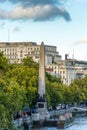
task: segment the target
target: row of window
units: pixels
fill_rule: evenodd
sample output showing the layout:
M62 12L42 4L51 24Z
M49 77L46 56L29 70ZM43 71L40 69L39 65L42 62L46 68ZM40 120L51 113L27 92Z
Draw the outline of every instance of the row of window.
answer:
M18 48L0 48L1 53L3 51L7 52L5 51L14 51L12 52L17 51L17 49ZM40 48L27 48L27 50L40 51ZM20 50L20 48L19 47L18 51L19 49L22 54L23 50Z
M56 47L48 47L46 46L45 48L46 50L55 52L56 51Z
M0 51L17 51L17 48L0 48ZM40 51L40 48L39 47L35 48L34 47L31 47L27 48L27 50ZM56 52L55 48L46 48L46 50L54 52ZM20 47L19 48L20 50Z

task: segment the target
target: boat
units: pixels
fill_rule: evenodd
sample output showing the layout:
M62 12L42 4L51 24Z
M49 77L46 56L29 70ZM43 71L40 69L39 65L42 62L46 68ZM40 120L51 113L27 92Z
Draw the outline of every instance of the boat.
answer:
M72 125L73 125L74 121L74 119L72 115L72 113L68 113L70 112L66 113L61 115L59 115L59 118L57 122L57 128L59 129L63 129L68 127Z

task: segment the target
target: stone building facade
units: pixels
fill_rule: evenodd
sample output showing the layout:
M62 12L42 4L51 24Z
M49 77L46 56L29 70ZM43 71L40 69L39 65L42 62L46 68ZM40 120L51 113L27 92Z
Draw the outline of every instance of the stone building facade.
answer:
M62 57L57 50L57 46L45 45L45 64L46 72L47 72L52 75L56 77L60 77L63 83L67 85L69 85L74 79L79 78L83 78L87 72L87 62L85 61L80 61L73 59L68 59L67 55L65 55L65 59L63 60L62 61ZM38 44L35 42L0 42L0 52L4 52L2 53L9 59L9 63L18 63L20 64L22 62L23 58L30 57L32 57L35 62L39 63L40 53L40 45L36 45Z
M9 59L9 63L21 63L23 59L24 58L28 57L32 57L34 61L38 63L39 61L40 49L40 45L36 45L38 44L34 42L14 42L10 43L12 42L8 43L10 42L4 43L6 42L1 42L0 45L0 52L4 52L2 53ZM53 61L57 62L58 60L58 55L57 48L58 47L54 46L45 45L45 65L49 64L48 63L52 64L52 62L55 62Z

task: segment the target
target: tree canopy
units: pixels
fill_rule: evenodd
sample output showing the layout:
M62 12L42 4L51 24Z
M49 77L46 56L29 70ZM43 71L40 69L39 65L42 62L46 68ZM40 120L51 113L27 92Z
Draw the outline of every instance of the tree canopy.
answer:
M39 65L35 62L34 62L32 58L28 57L24 59L23 60L22 64L9 64L7 59L4 57L3 53L0 53L0 114L0 122L1 126L0 127L4 128L7 127L12 129L13 127L12 121L13 117L13 113L17 111L22 110L25 105L27 104L29 108L31 108L36 105L38 94L38 69ZM69 86L63 85L60 78L53 77L53 76L47 73L46 74L46 95L48 107L52 106L56 106L59 104L63 103L67 104L76 102L79 103L82 101L86 101L87 99L87 76L86 76L82 79L77 79L72 83Z

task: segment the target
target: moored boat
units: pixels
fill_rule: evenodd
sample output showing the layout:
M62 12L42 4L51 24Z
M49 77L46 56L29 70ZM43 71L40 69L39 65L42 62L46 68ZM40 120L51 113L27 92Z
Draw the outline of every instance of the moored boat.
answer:
M73 125L74 121L74 119L72 115L72 113L66 113L64 114L59 116L59 119L57 123L57 128L59 129L63 129L72 125Z

